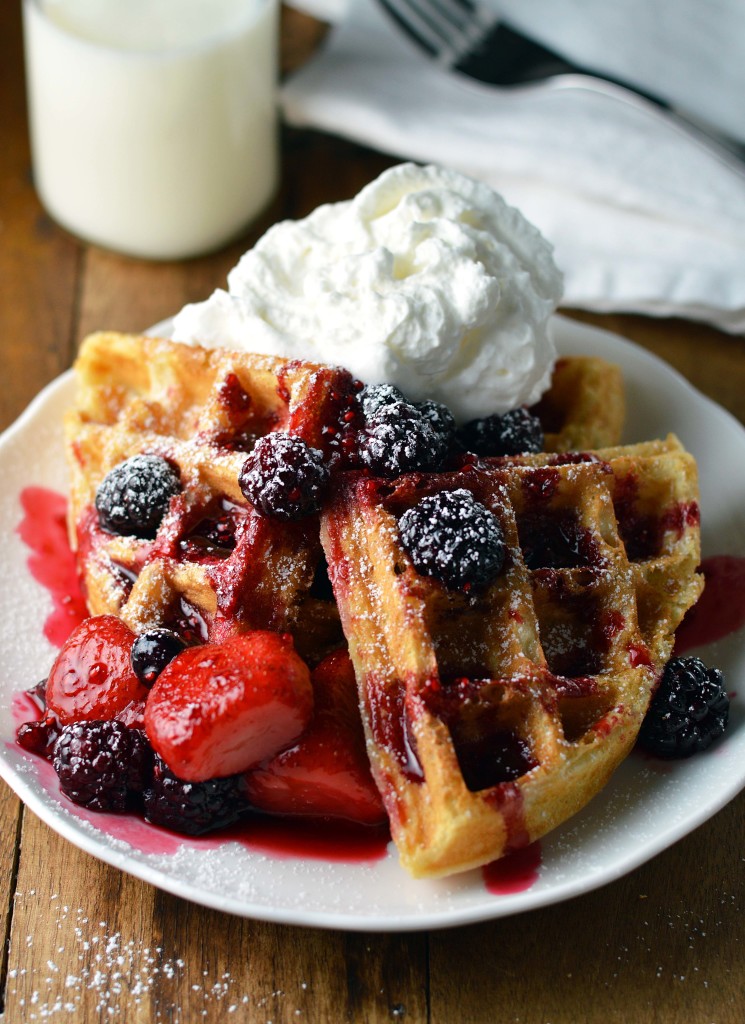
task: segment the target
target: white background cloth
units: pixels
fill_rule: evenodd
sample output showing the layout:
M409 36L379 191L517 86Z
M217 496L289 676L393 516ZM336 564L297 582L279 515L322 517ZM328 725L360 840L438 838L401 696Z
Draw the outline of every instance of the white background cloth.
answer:
M740 0L483 0L486 7L532 38L557 51L573 63L632 84L718 127L722 131L745 143L745 4ZM336 17L341 16L337 0Z
M555 246L557 262L565 273L565 305L604 311L630 311L702 319L731 332L745 331L745 164L739 172L651 104L626 104L613 86L598 82L600 91L586 89L580 77L564 76L562 85L546 83L507 89L482 84L441 68L417 49L373 0L354 0L318 55L285 84L281 98L288 123L330 131L404 159L440 163L488 182L532 220ZM338 0L333 0L334 15L343 13ZM317 15L323 0L312 0ZM567 7L584 7L578 0Z

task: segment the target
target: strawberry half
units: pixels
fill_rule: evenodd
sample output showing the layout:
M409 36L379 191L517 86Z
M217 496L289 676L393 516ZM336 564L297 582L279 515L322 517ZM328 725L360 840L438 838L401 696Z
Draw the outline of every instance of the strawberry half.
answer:
M144 701L147 695L147 689L133 672L130 657L135 635L122 621L112 615L102 615L88 618L70 635L53 664L46 686L46 700L48 709L52 711L63 725L83 720L110 720L124 712L133 702Z
M149 694L145 711L145 728L152 747L177 777L193 783L243 772L293 743L307 725L313 709L313 692L308 668L295 652L289 635L257 631L235 636L223 642L188 648L176 656L161 672Z
M271 758L245 776L249 799L257 809L276 814L342 818L370 825L385 822L386 816L380 796L371 776L358 704L357 690L352 663L346 651L339 651L330 655L316 667L312 675L315 698L315 710L310 725L295 745Z

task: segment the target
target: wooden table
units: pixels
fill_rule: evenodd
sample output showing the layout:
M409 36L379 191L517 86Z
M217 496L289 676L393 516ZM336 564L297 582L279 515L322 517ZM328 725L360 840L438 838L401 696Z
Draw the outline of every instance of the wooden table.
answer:
M742 958L745 953L745 794L679 844L629 875L593 893L556 906L487 924L436 932L395 935L356 934L278 926L215 913L159 891L79 852L36 819L5 785L0 786L0 896L5 940L0 958L0 1000L7 1022L41 1021L216 1022L412 1021L547 1024L654 1022L696 1024L741 1024L745 1017ZM310 132L287 131L284 136L284 181L280 196L249 237L216 256L185 263L154 264L127 259L76 241L52 223L39 204L30 179L18 3L0 4L0 338L3 384L0 390L0 428L11 422L40 388L70 365L78 343L87 332L102 327L139 331L220 286L240 253L276 218L303 216L320 202L347 198L393 161L353 145ZM702 390L745 421L745 341L691 323L626 316L582 316L630 338L667 359ZM297 15L285 18L284 39L286 60L298 61L321 33L318 24Z

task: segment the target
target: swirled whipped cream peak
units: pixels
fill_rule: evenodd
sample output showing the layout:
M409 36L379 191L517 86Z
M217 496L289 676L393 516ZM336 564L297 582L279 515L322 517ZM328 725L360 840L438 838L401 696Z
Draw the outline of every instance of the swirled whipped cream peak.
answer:
M240 260L228 277L228 291L218 290L204 302L186 306L175 318L173 338L180 342L310 360L345 367L365 383L394 383L414 402L429 398L446 403L460 421L536 402L548 386L556 355L549 320L561 296L562 277L553 260L551 246L521 214L486 185L443 167L406 163L387 170L350 201L322 205L303 220L276 223Z

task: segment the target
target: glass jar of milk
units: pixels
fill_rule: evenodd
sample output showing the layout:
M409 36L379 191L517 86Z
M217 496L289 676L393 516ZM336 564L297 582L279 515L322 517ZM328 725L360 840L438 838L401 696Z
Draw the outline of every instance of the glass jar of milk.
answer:
M277 55L277 0L23 0L30 125L35 184L44 206L59 223L81 237L121 252L154 260L183 258L215 250L239 234L273 197L278 175L276 95Z

